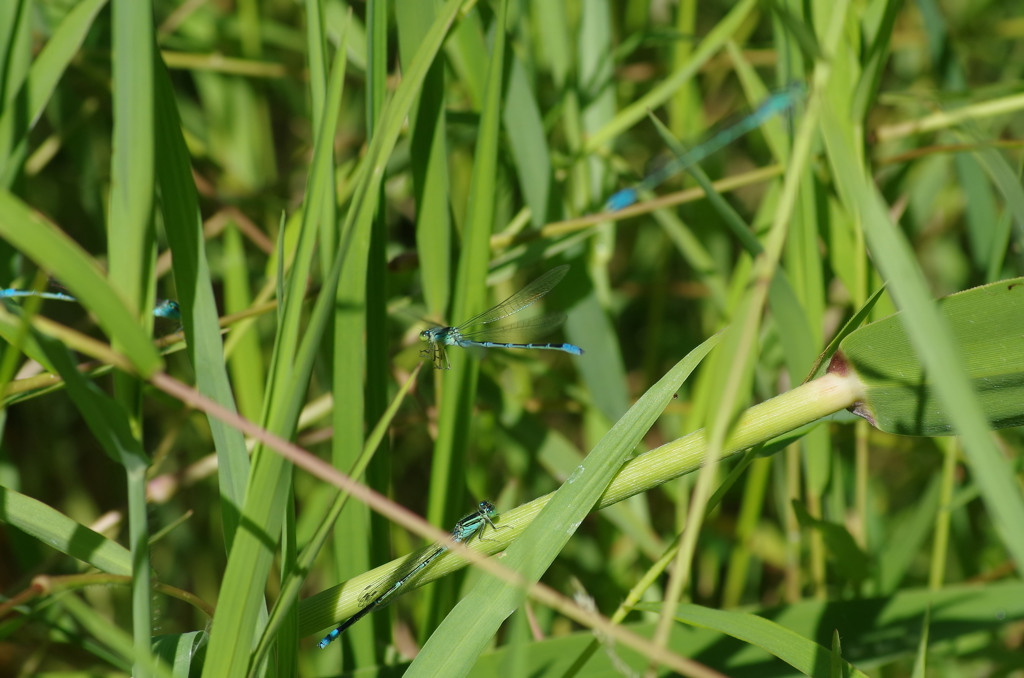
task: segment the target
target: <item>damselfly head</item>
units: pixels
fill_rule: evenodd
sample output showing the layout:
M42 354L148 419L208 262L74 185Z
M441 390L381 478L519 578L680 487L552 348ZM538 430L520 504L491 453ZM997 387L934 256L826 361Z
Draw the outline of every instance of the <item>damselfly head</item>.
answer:
M180 305L175 300L163 300L158 303L154 309L154 316L170 320L181 321L181 312Z

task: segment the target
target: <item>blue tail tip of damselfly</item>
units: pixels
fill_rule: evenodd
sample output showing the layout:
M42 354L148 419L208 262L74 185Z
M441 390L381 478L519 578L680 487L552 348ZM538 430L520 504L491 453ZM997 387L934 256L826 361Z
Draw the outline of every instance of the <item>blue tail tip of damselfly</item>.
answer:
M603 208L607 212L619 211L636 203L638 198L636 189L632 188L627 188L618 191L608 198Z
M337 628L322 639L318 643L318 648L323 649L339 635L340 635Z
M561 350L570 354L580 356L584 353L583 349L578 346L572 344L566 343L561 344Z

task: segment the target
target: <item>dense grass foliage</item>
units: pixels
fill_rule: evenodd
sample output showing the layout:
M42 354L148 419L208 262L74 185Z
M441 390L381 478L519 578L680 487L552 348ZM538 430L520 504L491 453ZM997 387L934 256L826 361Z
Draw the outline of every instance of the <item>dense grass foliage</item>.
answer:
M0 298L0 586L0 675L137 676L445 675L561 676L1006 675L1024 670L1024 438L1014 425L1024 416L1024 339L1016 330L1024 257L1020 25L1013 3L569 0L219 1L17 0L0 4L0 288L61 291L65 298ZM460 324L565 263L565 279L507 323L524 324L496 342L531 341L529 321L565 313L563 329L538 341L580 345L584 353L449 346L438 370L419 335L426 328ZM387 602L320 651L316 641L398 581ZM471 533L451 528L484 500L498 507L492 521ZM957 437L893 436L846 411L855 406L902 431L958 433ZM848 340L849 363L833 357L840 336L899 311L898 319ZM931 300L997 280L987 298L964 296L939 310ZM637 204L606 212L609 196L637 184ZM700 160L661 182L642 179L697 155ZM182 318L153 316L162 298L178 302ZM888 413L863 405L884 384ZM879 370L858 381L849 364Z

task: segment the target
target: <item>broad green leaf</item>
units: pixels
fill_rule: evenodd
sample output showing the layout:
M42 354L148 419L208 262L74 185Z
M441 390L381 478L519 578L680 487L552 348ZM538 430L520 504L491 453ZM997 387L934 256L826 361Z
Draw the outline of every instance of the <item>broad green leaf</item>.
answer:
M1024 425L1024 277L974 288L945 298L936 303L938 310L948 323L956 345L959 363L968 376L989 421L994 428ZM866 399L854 410L881 430L902 435L948 435L955 432L949 411L936 392L933 378L924 367L912 345L904 324L903 314L899 313L854 331L840 344L840 361L833 364L838 370L843 359L866 386Z

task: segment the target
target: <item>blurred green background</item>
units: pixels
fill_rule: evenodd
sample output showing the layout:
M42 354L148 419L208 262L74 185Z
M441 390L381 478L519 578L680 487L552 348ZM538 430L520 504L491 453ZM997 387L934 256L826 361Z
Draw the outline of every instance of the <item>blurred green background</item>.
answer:
M295 564L327 517L336 487L262 449L268 468L248 467L239 434L220 431L194 402L90 361L103 358L56 333L102 393L106 419L89 419L81 400L38 373L69 374L26 346L30 318L45 316L123 351L145 378L144 350L131 343L140 323L160 341L167 373L347 472L401 386L423 365L360 482L446 530L484 498L506 511L556 489L630 407L689 352L729 324L750 329L743 351L698 368L635 448L640 453L800 384L838 329L883 285L922 278L933 298L1022 273L1024 196L1020 183L1024 14L1014 2L626 2L611 0L475 2L286 0L189 1L14 0L0 6L0 224L0 285L19 288L64 283L83 303L5 301L0 485L54 511L4 508L0 545L0 588L8 604L0 624L0 673L7 675L160 675L138 658L151 633L201 651L169 669L175 675L399 674L479 573L459 572L364 620L323 652L313 643L348 614L323 613L314 632L305 607L285 609L256 654L266 608L311 596L429 542L351 499L305 570ZM777 454L756 459L705 516L679 601L714 610L761 611L827 651L838 628L843 658L872 675L1009 675L1024 670L1024 591L1018 573L957 440L891 436L844 412ZM685 476L586 518L544 574L543 583L609 617L687 522L696 476ZM544 340L578 343L586 353L450 349L452 370L434 370L421 356L420 329L470 317L563 262L572 269L541 306L568 315L562 334ZM545 605L532 600L511 616L473 669L475 675L566 675L593 635ZM689 147L793 82L808 82L803 102L699 163L705 176L677 175L623 214L598 216L606 199L671 159L665 134ZM71 534L57 512L123 546L151 542L125 580L69 579L54 589L82 600L109 628L96 629L57 595L29 589L33 577L90 573L76 546L52 548L41 533ZM799 670L764 644L675 623L667 648L729 675L786 675ZM897 269L879 262L856 177L876 187L910 254ZM604 639L578 675L640 675L650 657ZM141 584L140 572L224 611L223 642L200 606ZM997 433L1007 475L1020 485L1023 440L1017 428ZM110 287L91 280L87 262L58 256L57 242L71 240L110 275ZM180 300L188 351L174 321L148 319L154 297ZM117 432L122 420L139 456L117 459L96 428ZM651 639L659 606L627 616L626 627ZM788 292L758 307L751 297L775 275L786 279ZM240 513L267 532L252 547L234 541ZM870 316L882 319L912 298L883 294ZM837 170L836 139L850 145L852 178ZM136 325L120 322L93 298L128 306ZM646 604L667 599L667 573L642 594ZM40 213L54 230L20 220L17 204ZM812 116L803 156L794 144L806 112ZM228 329L220 346L214 309ZM696 186L710 180L717 203Z

